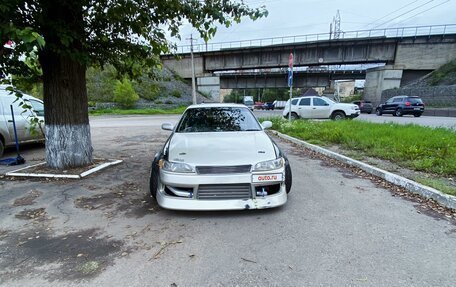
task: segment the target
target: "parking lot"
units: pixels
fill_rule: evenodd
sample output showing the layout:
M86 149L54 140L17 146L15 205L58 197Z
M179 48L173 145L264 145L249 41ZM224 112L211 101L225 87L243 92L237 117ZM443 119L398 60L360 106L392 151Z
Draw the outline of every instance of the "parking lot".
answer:
M288 154L293 173L293 187L286 205L277 209L228 212L177 212L160 209L148 194L150 166L154 154L161 148L170 132L160 130L161 122L177 122L178 116L105 116L91 118L92 135L95 157L121 159L125 162L81 180L57 180L0 178L0 286L325 286L453 286L456 281L456 221L435 212L420 200L403 198L396 192L352 170L323 159L290 144L276 139L281 148ZM45 156L42 146L28 146L23 149L23 155L29 163L41 162ZM13 168L0 166L0 175ZM363 115L359 119L374 119L375 115ZM403 120L408 119L385 116L381 119ZM448 126L456 126L456 122L449 118ZM424 117L418 119L411 117L412 121L430 120ZM261 116L276 112L258 112ZM7 155L13 156L11 149Z

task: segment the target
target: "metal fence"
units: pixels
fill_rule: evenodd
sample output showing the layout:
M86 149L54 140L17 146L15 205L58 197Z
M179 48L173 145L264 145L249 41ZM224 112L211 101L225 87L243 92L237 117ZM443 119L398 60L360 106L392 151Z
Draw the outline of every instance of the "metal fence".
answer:
M300 43L311 42L325 40L353 39L368 38L376 38L381 37L394 38L409 37L424 36L456 34L456 24L446 24L444 25L416 26L412 27L390 28L352 31L341 31L337 39L334 39L334 34L328 33L324 33L300 35L267 38L213 43L209 42L205 44L194 44L193 46L194 52L204 52L217 51L225 49L257 47L262 47L276 45ZM181 46L177 46L174 52L178 54L183 53L189 53L191 49L191 45L185 45Z

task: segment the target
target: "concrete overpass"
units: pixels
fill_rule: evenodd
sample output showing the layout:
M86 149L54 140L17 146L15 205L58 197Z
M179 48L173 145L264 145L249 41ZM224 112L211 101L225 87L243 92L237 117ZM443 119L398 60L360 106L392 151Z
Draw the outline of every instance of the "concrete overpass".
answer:
M232 42L214 43L195 47L195 70L198 81L199 89L204 90L206 82L210 82L209 89L213 89L218 79L211 79L216 71L236 71L256 69L283 68L288 67L288 56L291 51L294 55L294 66L340 65L347 64L384 63L384 67L367 71L366 80L365 97L377 103L382 90L401 86L435 69L456 57L456 24L444 25L396 28L343 32L340 39L329 39L329 33ZM177 61L174 55L163 55L161 58L165 66L176 72L184 78L191 78L191 69L190 54L186 52L189 46L183 46L178 49L181 59Z
M288 88L287 75L285 71L281 72L262 72L258 73L254 72L230 73L222 73L218 74L220 80L219 85L221 89L241 89L264 88ZM297 88L322 87L329 87L331 80L360 79L365 79L366 74L366 70L338 70L328 71L324 70L314 71L298 71L294 72L293 82L293 86Z

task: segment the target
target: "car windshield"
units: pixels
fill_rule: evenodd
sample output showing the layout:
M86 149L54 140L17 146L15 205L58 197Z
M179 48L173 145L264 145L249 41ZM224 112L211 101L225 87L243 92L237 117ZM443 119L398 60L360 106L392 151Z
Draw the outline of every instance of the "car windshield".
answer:
M179 133L202 132L220 132L243 131L260 131L262 129L258 122L251 112L247 108L229 107L209 107L207 108L192 108L187 110L184 114L176 130Z

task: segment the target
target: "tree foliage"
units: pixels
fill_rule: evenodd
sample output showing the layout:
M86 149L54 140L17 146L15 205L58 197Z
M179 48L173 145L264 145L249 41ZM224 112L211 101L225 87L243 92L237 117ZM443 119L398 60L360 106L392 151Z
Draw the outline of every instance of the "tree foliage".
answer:
M245 3L226 0L201 1L197 0L142 0L138 1L124 0L8 0L0 4L0 13L5 19L0 24L0 37L2 43L12 40L15 44L15 49L6 49L0 46L0 54L3 72L15 75L36 76L36 70L26 66L21 57L28 56L43 48L46 41L46 49L74 58L86 65L95 65L102 66L110 62L121 73L134 77L139 75L150 67L160 64L158 56L162 53L169 53L172 47L167 41L166 30L174 37L180 38L179 27L188 22L198 30L202 38L208 39L216 33L218 23L229 27L246 15L254 20L268 14L264 7L251 9ZM61 6L71 10L73 19L64 19L58 16ZM46 15L53 12L57 15Z

